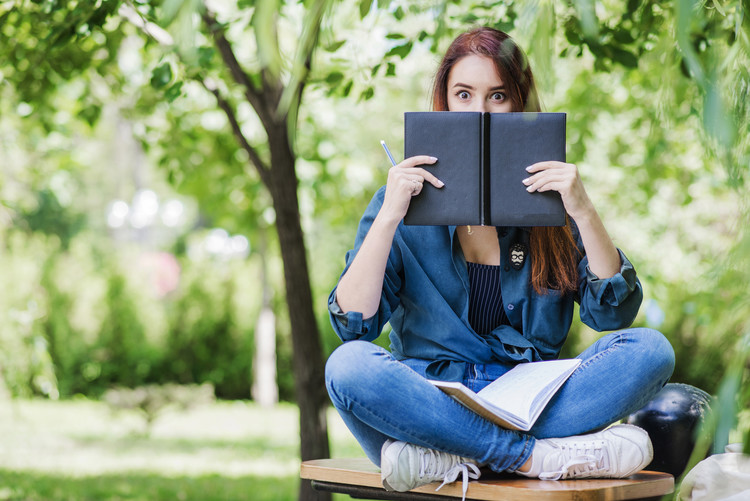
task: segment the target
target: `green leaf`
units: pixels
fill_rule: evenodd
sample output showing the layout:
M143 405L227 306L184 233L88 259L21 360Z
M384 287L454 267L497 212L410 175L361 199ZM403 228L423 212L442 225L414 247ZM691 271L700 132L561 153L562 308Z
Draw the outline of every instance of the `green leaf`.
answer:
M97 105L88 105L80 110L77 116L87 122L91 126L93 126L101 115L101 107Z
M627 11L626 16L628 17L632 17L632 15L638 8L641 4L643 0L628 0L627 7ZM650 5L648 8L650 9Z
M363 100L367 100L371 99L374 95L374 91L373 87L368 87L367 89L360 94L360 101Z
M403 34L397 33L390 33L386 35L386 39L396 40L398 39L402 39L406 38Z
M351 92L353 85L353 81L349 80L343 89L342 94L343 97L348 97Z
M282 58L278 40L277 27L280 7L279 0L263 0L255 9L251 22L255 32L255 36L257 43L257 51L263 67L267 68L274 79L278 77L280 73L282 64Z
M150 81L151 86L155 89L161 89L165 87L169 84L172 79L172 71L171 67L169 63L163 63L162 65L158 66L153 70L152 75Z
M705 130L725 147L730 148L734 141L736 132L730 114L726 108L721 95L721 90L717 82L716 77L710 79L704 98L703 118Z
M165 93L165 97L170 103L176 100L181 94L181 90L183 82L179 81L172 85Z
M381 66L381 64L377 64L372 68L371 72L371 76L373 76L374 77Z
M372 0L360 0L359 9L361 19L362 18L364 18L369 12L371 8L372 4Z
M198 47L198 56L197 60L200 67L206 69L210 67L210 63L216 50L212 47Z
M583 41L578 32L577 27L572 23L568 23L565 28L565 36L568 42L572 45L580 46Z
M393 47L386 53L385 57L390 57L399 56L402 60L409 54L414 43L410 41L405 44Z
M325 82L329 84L329 85L334 86L340 84L344 77L343 73L336 71L335 71L326 76Z
M162 6L161 18L162 22L165 27L170 25L177 17L180 11L183 6L183 0L165 0Z
M396 75L396 67L394 63L388 61L387 66L386 75L387 77Z
M627 44L634 43L635 39L631 31L623 28L618 28L613 32L614 39L618 42L622 44Z
M331 43L324 47L324 51L325 50L329 52L335 52L340 48L346 43L346 40L339 40L341 41L336 41Z
M584 38L591 40L597 39L599 34L599 24L596 13L594 0L576 0L574 3L580 19L580 25L584 34Z
M638 68L638 57L634 54L620 47L610 45L609 48L611 51L611 56L612 60L617 62L628 68Z

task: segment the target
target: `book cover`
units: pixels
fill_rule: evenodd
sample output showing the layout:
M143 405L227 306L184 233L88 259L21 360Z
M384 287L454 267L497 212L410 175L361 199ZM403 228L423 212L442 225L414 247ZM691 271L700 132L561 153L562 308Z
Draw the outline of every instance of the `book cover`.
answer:
M530 430L546 406L568 378L581 363L581 359L563 359L519 364L483 389L476 393L458 382L429 381L434 385L479 415L505 428L523 431Z
M405 132L405 158L422 154L438 157L437 164L426 167L446 184L440 190L425 182L422 192L411 200L404 224L419 225L559 226L565 224L565 212L558 192L529 193L521 181L529 175L524 169L535 162L546 160L565 161L565 139L566 117L565 113L494 113L472 112L408 112L404 114Z

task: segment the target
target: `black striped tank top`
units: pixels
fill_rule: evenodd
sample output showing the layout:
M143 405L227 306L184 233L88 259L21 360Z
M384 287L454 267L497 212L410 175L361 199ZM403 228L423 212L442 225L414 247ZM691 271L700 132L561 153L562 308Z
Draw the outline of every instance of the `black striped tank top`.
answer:
M469 323L478 334L486 335L499 325L509 323L503 307L501 284L500 266L479 264L467 262L470 287L469 306Z

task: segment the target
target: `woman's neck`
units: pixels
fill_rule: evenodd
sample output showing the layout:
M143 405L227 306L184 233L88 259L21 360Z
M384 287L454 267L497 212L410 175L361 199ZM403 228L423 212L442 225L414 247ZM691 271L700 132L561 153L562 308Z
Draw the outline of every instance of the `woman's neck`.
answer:
M497 234L497 229L493 226L473 226L458 226L456 230L463 253L466 261L480 264L491 265L500 265L500 249Z

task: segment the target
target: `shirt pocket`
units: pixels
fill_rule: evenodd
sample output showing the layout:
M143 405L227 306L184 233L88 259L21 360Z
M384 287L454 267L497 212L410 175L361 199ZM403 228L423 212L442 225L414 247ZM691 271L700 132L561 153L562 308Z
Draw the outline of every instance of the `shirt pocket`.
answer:
M538 349L543 359L556 358L568 334L572 318L572 299L556 289L545 289L543 294L534 294L530 302L529 313L529 320L526 327L525 335Z

